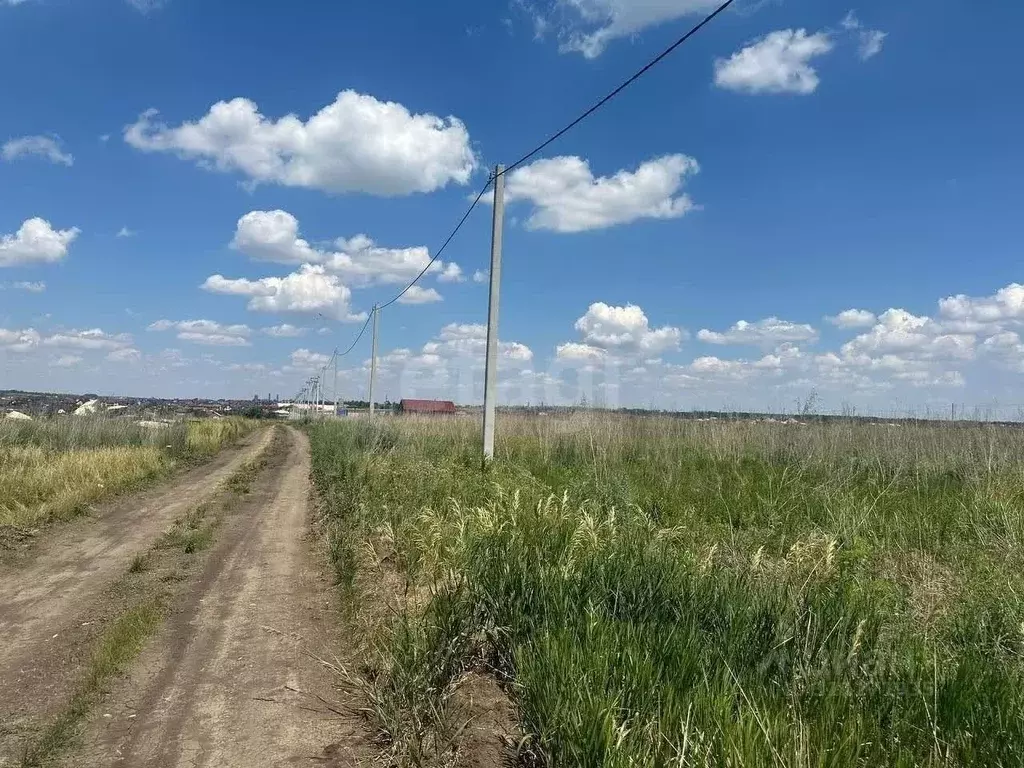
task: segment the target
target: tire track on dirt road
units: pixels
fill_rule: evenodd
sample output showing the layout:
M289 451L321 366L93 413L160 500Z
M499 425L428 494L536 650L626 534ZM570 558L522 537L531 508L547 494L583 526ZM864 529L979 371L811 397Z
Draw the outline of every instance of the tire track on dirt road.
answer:
M0 568L0 765L9 765L11 750L16 750L22 723L47 715L65 700L91 639L97 630L95 619L104 612L104 591L126 571L133 557L149 549L176 519L214 494L219 486L269 445L272 430L263 430L247 440L241 449L228 450L214 460L154 489L100 506L91 516L50 531L34 548Z
M256 507L225 522L201 575L179 600L175 611L139 659L131 676L115 687L86 727L83 748L64 761L66 766L148 766L168 768L328 765L356 765L355 758L342 744L357 742L358 724L328 703L336 699L334 673L316 658L329 658L341 623L332 605L332 588L310 536L310 455L306 434L288 428L289 456L273 482L254 486L253 493L265 496Z

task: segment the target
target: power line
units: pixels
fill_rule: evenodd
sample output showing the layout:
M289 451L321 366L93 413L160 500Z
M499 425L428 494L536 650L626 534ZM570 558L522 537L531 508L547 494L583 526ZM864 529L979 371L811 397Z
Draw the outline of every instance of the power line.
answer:
M491 183L492 179L489 177L486 183L462 218L437 252L426 266L413 281L406 286L402 291L393 298L387 302L379 305L378 309L383 309L389 307L403 297L430 269L433 265L440 257L468 219L470 215L485 194Z
M612 91L571 122L548 138L532 150L501 171L499 175L505 175L519 167L548 147L603 107L666 58L735 2L735 0L726 0L681 37ZM393 298L386 302L377 306L377 310L388 308L402 298L422 279L441 256L461 229L488 189L495 177L489 176L487 181L463 216L444 242L421 272ZM352 344L341 356L349 354L363 336L373 314L371 313L363 327Z
M708 15L704 19L620 85L585 112L521 158L508 166L502 173L507 174L520 166L538 154L589 117L617 96L690 39L694 35L736 1L726 0Z
M340 353L335 348L335 356L340 357L346 356L351 353L364 334L372 318L372 312L367 315L367 319L353 342L344 352Z

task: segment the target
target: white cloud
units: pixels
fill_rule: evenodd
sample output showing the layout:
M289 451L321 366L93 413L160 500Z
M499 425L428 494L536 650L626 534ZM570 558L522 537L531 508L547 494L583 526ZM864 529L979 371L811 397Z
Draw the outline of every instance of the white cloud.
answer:
M251 346L249 339L252 330L246 325L242 324L226 325L210 320L198 320L178 321L160 320L147 327L151 331L160 331L177 330L177 339L207 346L229 346L244 347Z
M83 361L83 357L76 355L62 355L51 362L52 367L68 368L75 367Z
M224 371L233 372L260 373L268 371L268 365L261 363L231 363L233 364L228 364L223 367Z
M667 351L676 350L687 335L682 329L668 326L653 330L647 317L641 308L635 305L611 306L599 301L590 305L586 314L577 320L575 327L582 335L582 344L566 344L559 347L558 356L562 359L579 359L596 357L589 350L595 349L616 355L648 358L655 357Z
M74 161L73 156L69 153L62 151L60 137L40 136L27 136L9 140L0 149L0 154L5 160L10 161L20 157L35 156L46 158L52 163L72 166Z
M561 361L572 363L581 363L594 364L599 363L607 359L607 354L605 350L583 343L570 342L559 345L556 349L556 358Z
M834 325L839 328L846 329L870 327L876 323L877 319L874 313L866 310L856 309L848 309L834 316L825 317L826 321Z
M397 302L401 304L416 305L434 303L443 301L443 297L433 288L424 288L418 285L412 285Z
M129 347L132 343L132 337L128 334L113 334L107 333L97 328L85 330L72 330L60 331L46 337L41 340L42 345L63 348L72 348L84 350L114 350Z
M706 343L721 345L734 345L738 344L771 347L786 342L812 341L817 339L818 333L813 327L807 324L797 324L774 317L769 317L753 323L741 320L724 332L719 332L703 329L698 332L697 338Z
M805 360L802 350L792 343L783 343L776 348L774 352L755 360L728 360L713 356L702 356L691 362L684 370L694 379L727 380L738 381L759 377L779 377L787 370L799 370L804 364Z
M476 270L473 275L472 279L474 283L483 283L488 282L489 278L489 274L487 272L480 270Z
M379 246L368 236L360 234L350 238L338 238L334 243L337 250L315 248L306 240L300 237L298 220L290 213L280 210L267 211L253 211L245 215L238 221L231 247L256 259L285 264L320 264L353 287L360 287L376 284L407 284L430 266L429 272L438 275L439 280L449 282L461 280L462 270L457 264L438 261L430 265L430 253L426 247L388 248Z
M974 359L976 350L976 338L973 334L950 332L932 318L914 315L902 309L890 309L879 316L877 324L868 332L860 335L843 345L838 356L832 355L825 363L881 372L890 376L915 370L931 371L935 376L942 372L945 366Z
M106 357L107 360L113 362L121 362L125 363L134 362L138 362L142 356L139 350L132 348L125 348L110 352Z
M151 109L124 130L125 140L132 146L145 152L170 152L224 172L239 171L253 184L270 183L335 192L361 192L389 196L435 191L452 182L466 184L477 164L464 123L453 117L441 118L431 114L412 115L405 106L348 90L340 93L335 101L305 121L293 114L275 120L262 115L253 101L242 98L218 102L197 122L187 122L173 128L156 121L157 112Z
M36 262L58 262L66 256L70 245L81 232L77 227L65 230L54 230L48 221L41 218L32 218L25 221L14 235L0 235L0 268Z
M297 350L290 355L290 366L286 367L287 370L306 372L312 372L323 368L330 361L330 357L326 355L312 352L307 349L303 348Z
M12 285L17 289L33 293L43 293L46 289L46 283L41 281L35 282L22 281L20 282L16 282Z
M418 362L430 362L435 359L440 360L468 359L483 365L486 350L487 328L482 324L450 324L443 327L437 338L425 344ZM498 347L499 359L508 362L528 362L533 359L533 352L527 346L517 342L499 342Z
M26 351L37 346L41 340L41 336L38 331L32 328L17 330L13 330L0 328L0 349L7 349L18 352Z
M784 93L809 94L815 91L819 83L819 78L810 61L831 51L834 46L827 32L820 32L810 35L804 29L794 30L788 29L773 32L734 54L728 59L717 59L715 63L715 84L721 88L752 93Z
M865 61L873 57L881 52L883 47L884 41L888 33L876 30L867 30L862 32L858 52L859 57Z
M425 247L393 248L378 247L372 240L363 234L347 240L339 239L336 243L340 250L329 255L326 265L329 270L339 275L354 286L363 286L373 284L405 284L420 275L430 262L429 250ZM430 272L443 275L453 269L461 273L459 266L438 261L430 267Z
M324 253L316 250L305 240L300 238L298 220L290 213L280 210L272 211L252 211L239 218L231 247L244 253L253 258L277 263L298 265L308 263L317 263L324 260Z
M858 54L862 61L868 60L881 52L887 33L877 30L865 29L852 9L841 22L842 28L857 35L858 41Z
M439 282L448 283L460 283L466 280L459 265L455 263L448 263L440 273L437 278Z
M680 192L685 179L700 170L697 161L685 155L675 153L643 163L635 172L621 170L612 176L595 178L587 162L579 157L559 157L541 160L516 170L507 178L507 201L528 200L537 207L527 221L527 228L569 233L601 229L646 218L663 219L680 218L695 207L689 195Z
M229 279L217 274L208 278L201 287L212 293L249 297L248 308L253 311L311 313L322 313L339 320L352 322L365 319L365 315L353 315L350 310L351 292L335 275L328 274L323 266L305 264L298 271L283 277L267 277L256 280L242 279Z
M948 297L939 301L939 313L947 325L958 330L977 331L987 327L998 326L1009 322L1016 323L1024 322L1024 285L1013 282L989 297L970 297L963 294Z
M668 22L693 14L708 12L717 6L720 0L557 0L557 5L570 15L571 26L561 48L565 51L578 51L588 58L598 57L612 39L630 37L649 27Z
M119 238L127 238L134 237L137 233L126 226L124 226L114 235Z
M289 324L283 324L276 326L263 328L261 333L276 338L295 338L303 336L307 333L308 329L294 326Z

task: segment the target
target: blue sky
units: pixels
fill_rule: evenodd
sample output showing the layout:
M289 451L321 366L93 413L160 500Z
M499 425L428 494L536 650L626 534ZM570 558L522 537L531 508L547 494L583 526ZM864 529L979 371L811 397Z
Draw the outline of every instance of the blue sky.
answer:
M391 298L427 262L496 163L514 161L689 28L715 5L707 0L545 0L361 3L166 0L0 0L0 270L0 387L211 397L294 392L335 346L347 347L373 303ZM501 326L503 398L508 402L574 402L673 407L789 408L815 393L822 407L883 411L1022 402L1024 295L1021 273L1024 102L1017 98L1017 39L1024 6L943 1L836 3L740 0L653 72L509 179ZM396 304L381 315L382 390L392 397L416 395L479 401L486 284L491 208L481 205L410 304ZM343 397L365 397L366 338L341 365Z

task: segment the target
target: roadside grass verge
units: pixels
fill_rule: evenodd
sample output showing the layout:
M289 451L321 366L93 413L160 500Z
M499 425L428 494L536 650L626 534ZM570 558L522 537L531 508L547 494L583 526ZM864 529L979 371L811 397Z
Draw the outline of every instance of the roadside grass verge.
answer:
M453 708L454 693L469 670L486 669L502 683L520 718L519 760L571 766L913 766L1024 765L1024 483L1024 432L1006 427L921 425L892 428L853 423L795 426L743 423L703 423L593 415L563 420L504 417L498 463L480 473L475 423L405 419L384 424L330 423L311 426L314 477L328 516L322 527L340 581L358 594L361 585L391 584L390 607L367 626L373 651L359 677L380 743L393 762L411 765L452 762L463 723Z
M31 529L50 522L70 519L88 510L90 505L114 495L139 489L168 474L179 466L203 460L250 432L256 424L243 419L230 419L184 422L158 430L148 429L131 422L101 417L65 417L56 419L27 422L0 422L0 534L5 529Z
M38 768L47 764L49 759L67 747L74 739L82 720L99 700L108 681L125 670L137 656L150 636L156 631L163 617L164 607L159 596L155 596L130 608L115 619L103 632L97 641L83 676L68 704L45 730L39 739L27 749L22 759L22 768Z
M39 768L53 763L58 756L74 745L83 723L117 677L126 673L147 642L156 632L173 604L178 585L198 571L202 560L194 557L212 547L217 530L227 515L233 512L268 462L268 456L281 449L283 436L279 429L270 444L255 458L238 469L212 496L179 518L152 548L133 557L124 576L107 589L111 610L98 636L92 640L88 661L80 673L73 691L65 706L27 745L21 762L22 768Z

